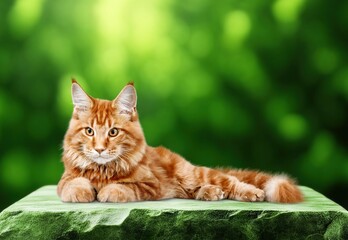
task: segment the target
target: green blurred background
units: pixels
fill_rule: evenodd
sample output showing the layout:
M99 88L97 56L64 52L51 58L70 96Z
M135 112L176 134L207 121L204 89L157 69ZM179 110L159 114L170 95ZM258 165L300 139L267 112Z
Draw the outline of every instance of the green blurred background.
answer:
M113 99L128 81L134 81L138 91L138 110L149 145L163 145L181 154L195 164L210 166L229 166L288 173L297 178L300 184L314 188L347 208L348 170L348 66L347 62L348 48L348 1L282 0L269 1L209 0L159 0L137 1L133 0L73 1L18 0L0 2L0 165L1 209L43 185L57 184L64 168L60 161L62 141L72 110L70 93L71 77L75 77L93 97Z

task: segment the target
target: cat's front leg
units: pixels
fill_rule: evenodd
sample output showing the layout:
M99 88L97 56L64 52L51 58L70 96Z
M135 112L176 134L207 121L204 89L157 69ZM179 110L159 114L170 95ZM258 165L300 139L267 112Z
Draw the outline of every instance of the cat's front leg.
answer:
M97 197L98 201L103 202L128 202L148 200L156 200L161 198L160 186L158 182L135 182L133 183L112 183L105 186L100 190Z
M61 180L60 185L62 186L59 194L63 202L91 202L95 200L95 191L91 183L88 179L82 177L78 177L70 180Z
M117 183L113 183L105 186L100 190L97 196L97 200L101 202L127 202L136 201L137 199L134 191L129 186L122 184Z

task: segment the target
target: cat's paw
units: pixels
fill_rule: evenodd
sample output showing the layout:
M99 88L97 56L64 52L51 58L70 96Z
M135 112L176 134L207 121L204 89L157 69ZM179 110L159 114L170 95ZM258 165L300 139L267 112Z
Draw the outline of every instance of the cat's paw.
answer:
M97 196L98 201L103 202L126 202L135 201L136 199L135 194L133 190L121 184L115 184L109 184L102 188L99 192Z
M80 202L82 203L91 202L95 200L95 191L89 180L85 178L79 177L78 177L66 183L62 190L61 195L61 200L64 202Z
M224 193L222 190L219 186L209 185L203 185L198 191L195 198L198 200L213 201L220 200L224 198Z
M235 195L235 199L241 201L251 202L264 201L265 197L265 195L264 191L252 185L248 184L242 183L242 185L238 187L238 191Z

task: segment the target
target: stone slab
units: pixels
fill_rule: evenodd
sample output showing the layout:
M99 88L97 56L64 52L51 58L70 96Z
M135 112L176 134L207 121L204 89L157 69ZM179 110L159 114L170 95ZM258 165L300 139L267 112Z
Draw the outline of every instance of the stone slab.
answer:
M56 194L56 186L44 186L25 197L2 211L0 215L0 239L348 239L348 212L343 208L321 194L307 187L300 187L305 196L305 202L298 204L277 204L264 202L250 203L227 200L212 202L206 202L194 200L179 199L126 203L62 203Z

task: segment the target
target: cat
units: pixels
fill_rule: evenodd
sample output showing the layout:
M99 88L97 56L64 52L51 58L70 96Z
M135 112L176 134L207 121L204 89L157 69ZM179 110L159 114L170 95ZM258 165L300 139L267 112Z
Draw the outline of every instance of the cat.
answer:
M179 155L163 147L151 147L147 145L140 123L136 107L137 97L135 88L132 83L127 84L113 101L97 99L88 95L73 78L72 83L72 99L74 108L67 132L64 138L62 159L65 170L58 184L57 193L63 202L91 202L96 200L102 202L127 202L149 200L156 200L172 198L193 199L211 201L226 199L254 202L264 201L282 203L294 203L301 202L303 198L301 191L292 179L285 175L273 175L257 171L228 169L215 169L194 165Z

